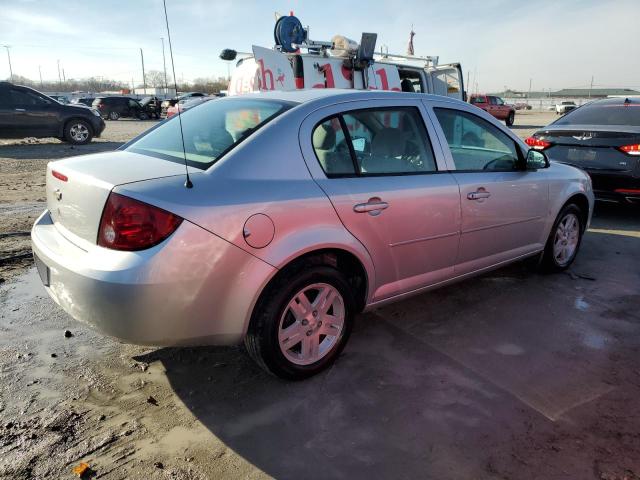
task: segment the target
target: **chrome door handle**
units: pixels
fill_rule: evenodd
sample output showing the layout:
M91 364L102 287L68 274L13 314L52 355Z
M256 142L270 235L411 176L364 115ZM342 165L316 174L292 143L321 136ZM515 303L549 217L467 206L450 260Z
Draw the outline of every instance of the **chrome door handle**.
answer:
M475 192L471 192L467 194L467 198L470 200L477 200L487 198L488 198L492 195L488 192L483 190L480 190Z
M373 215L377 215L383 210L389 207L389 205L387 202L379 201L370 202L357 204L353 206L354 211L358 213L364 213L369 212Z
M15 111L19 112L23 112L27 111L25 109L17 108L16 107Z

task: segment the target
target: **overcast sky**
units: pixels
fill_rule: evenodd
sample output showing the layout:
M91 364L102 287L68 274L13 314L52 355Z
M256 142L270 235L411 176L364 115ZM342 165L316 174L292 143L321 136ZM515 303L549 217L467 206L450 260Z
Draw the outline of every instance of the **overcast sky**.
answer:
M475 77L481 91L501 90L505 87L527 91L531 77L534 90L588 87L593 74L595 86L640 88L640 34L638 28L640 0L490 0L472 1L440 0L366 1L289 1L167 0L174 51L177 78L191 80L197 77L226 76L227 64L217 58L221 48L250 50L252 44L273 47L274 11L286 15L291 9L311 30L311 39L328 40L336 33L358 40L362 31L378 33L378 47L384 43L392 53L405 53L411 24L416 34L414 42L416 55L438 55L441 62L462 62L466 83L468 71L472 84ZM44 80L56 80L58 58L68 79L98 76L139 83L142 79L139 48L143 48L146 70L162 69L161 37L167 38L161 0L85 0L81 2L30 0L0 0L0 45L9 44L14 73L37 79L40 64ZM0 51L0 78L8 78L9 70L5 50Z

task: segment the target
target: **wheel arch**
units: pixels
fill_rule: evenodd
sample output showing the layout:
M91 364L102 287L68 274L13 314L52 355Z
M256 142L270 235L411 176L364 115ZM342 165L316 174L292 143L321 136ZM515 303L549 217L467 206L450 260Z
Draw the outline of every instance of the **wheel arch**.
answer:
M306 251L288 260L283 266L279 267L277 272L268 281L260 294L256 305L260 304L260 299L268 290L270 285L276 280L282 276L288 275L293 271L305 268L306 266L319 265L323 265L332 267L343 273L354 290L354 296L356 300L358 311L362 311L366 305L371 279L366 267L360 258L353 252L347 249L339 247L321 247Z
M557 216L562 209L567 205L572 203L577 205L581 212L581 220L585 230L589 220L590 205L587 196L583 193L578 192L571 195L562 205L558 211Z

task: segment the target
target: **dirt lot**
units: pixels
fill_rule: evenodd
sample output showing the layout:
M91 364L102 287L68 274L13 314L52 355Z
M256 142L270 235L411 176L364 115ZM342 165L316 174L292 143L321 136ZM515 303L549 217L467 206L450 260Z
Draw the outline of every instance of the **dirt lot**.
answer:
M28 236L0 236L0 327L0 479L73 478L72 467L84 460L100 479L130 478L349 478L598 479L640 480L640 210L599 205L575 265L567 273L548 276L534 274L520 264L359 316L350 343L334 368L310 380L293 385L268 376L252 364L241 348L146 348L120 344L73 321L48 298L28 258L13 258L28 253ZM113 149L154 122L121 121L109 123L102 140L75 150L56 141L0 142L0 234L26 231L43 208L44 167L48 161L72 155ZM523 138L555 117L552 113L518 113L515 129Z

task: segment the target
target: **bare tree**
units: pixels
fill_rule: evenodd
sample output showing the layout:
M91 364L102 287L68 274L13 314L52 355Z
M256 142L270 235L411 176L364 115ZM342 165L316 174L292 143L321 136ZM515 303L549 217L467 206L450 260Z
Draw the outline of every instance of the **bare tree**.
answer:
M41 86L39 81L35 81L23 76L17 75L13 75L13 83L17 85L22 85L31 87L41 91L50 92L72 92L77 91L90 92L113 91L117 91L125 89L130 86L122 82L110 79L92 77L84 79L68 79L61 84L57 81L44 81Z
M160 71L156 70L148 70L145 76L147 85L154 88L165 88L164 77L164 73ZM167 76L167 81L169 85L167 86L171 86L172 82L171 76Z

